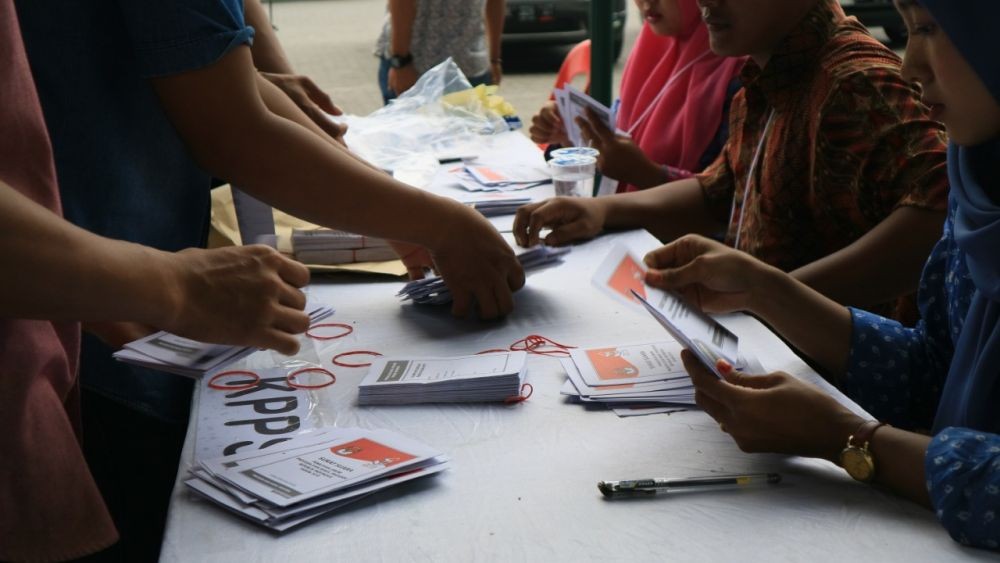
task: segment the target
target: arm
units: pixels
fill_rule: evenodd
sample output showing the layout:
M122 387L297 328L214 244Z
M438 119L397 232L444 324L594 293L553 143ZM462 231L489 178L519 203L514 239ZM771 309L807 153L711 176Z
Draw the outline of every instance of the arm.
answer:
M245 16L246 23L255 28L255 39L251 49L254 64L262 76L279 88L326 134L341 143L347 128L328 119L326 114L341 115L342 111L332 101L310 78L296 74L270 22L260 0L244 0Z
M412 31L417 11L416 0L388 0L391 24L391 33L390 42L391 54L400 56L411 54ZM418 75L412 63L398 69L390 68L388 74L388 85L397 95L402 94L416 83Z
M505 0L486 0L484 19L486 36L489 52L491 75L493 83L499 85L502 79L502 68L501 47L502 35L505 17Z
M136 321L203 341L266 347L293 354L299 347L293 334L308 328L308 318L301 310L306 299L296 288L308 283L308 271L264 246L212 251L190 250L174 254L131 243L107 239L79 229L0 182L0 256L4 271L20 273L0 277L0 308L7 317L93 321Z
M412 242L428 248L455 298L453 313L464 316L474 295L482 315L489 318L512 310L511 290L523 286L523 273L509 247L485 219L458 203L406 186L379 172L314 134L291 107L292 120L273 112L264 98L254 72L247 48L236 48L210 67L152 81L169 117L199 162L212 173L235 182L256 197L311 222L371 236Z

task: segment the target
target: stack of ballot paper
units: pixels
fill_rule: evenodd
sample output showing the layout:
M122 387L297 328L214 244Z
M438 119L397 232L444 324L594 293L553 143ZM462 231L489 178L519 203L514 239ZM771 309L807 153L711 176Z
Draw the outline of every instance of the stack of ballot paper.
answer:
M359 386L359 405L395 405L425 403L484 402L499 402L518 397L525 373L527 352L504 352L448 358L383 358L373 363L368 373Z
M561 360L568 377L561 391L563 395L572 396L584 402L599 402L618 405L655 404L661 403L687 405L694 404L694 389L680 359L681 345L675 341L663 341L652 343L570 350L570 357Z
M463 198L459 200L466 205L471 207L478 211L485 217L491 217L501 215L507 215L515 213L519 207L531 203L533 199L529 196L519 196L511 194L494 192L489 192L480 196Z
M404 300L410 300L418 304L444 304L452 302L452 297L442 278L435 276L413 281L406 284L396 295ZM537 245L518 255L518 259L526 272L535 269L561 261L563 255L571 251L571 247L550 247L542 245Z
M178 336L164 331L160 331L126 344L123 348L112 355L115 359L122 362L194 378L216 371L255 352L257 348L204 343ZM312 324L331 316L335 310L324 304L308 302L305 309L308 313Z
M605 127L611 131L616 131L616 115L611 109L571 85L567 85L564 87L555 89L553 93L561 119L566 129L567 135L573 146L588 146L587 142L583 139L580 128L576 122L576 118L581 117L585 119L590 119L586 111L589 108L596 114Z
M519 163L516 165L506 166L498 164L470 164L449 170L449 174L452 180L466 190L473 192L497 192L521 190L536 187L551 182L551 175L543 163L536 166L526 166Z
M311 431L264 450L249 450L244 453L207 460L198 460L185 484L198 495L257 524L277 532L286 531L381 490L415 479L440 473L449 466L448 459L431 447L390 431L353 428L334 428Z
M385 239L367 237L343 231L326 229L313 229L309 230L295 229L292 235L292 246L295 259L303 263L327 265L394 260L398 257Z

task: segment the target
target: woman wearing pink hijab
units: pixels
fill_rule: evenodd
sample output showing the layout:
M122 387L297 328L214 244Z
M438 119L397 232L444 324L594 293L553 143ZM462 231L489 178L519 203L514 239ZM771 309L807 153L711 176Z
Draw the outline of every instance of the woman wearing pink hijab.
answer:
M625 134L612 132L595 120L580 120L582 134L601 154L597 163L603 175L619 181L618 191L635 191L689 176L710 164L719 153L728 135L728 102L740 87L737 76L744 59L719 57L710 51L708 32L701 19L696 0L634 0L644 19L644 25L628 58L623 75L616 127ZM569 145L565 131L554 102L549 102L533 119L529 133L535 142Z

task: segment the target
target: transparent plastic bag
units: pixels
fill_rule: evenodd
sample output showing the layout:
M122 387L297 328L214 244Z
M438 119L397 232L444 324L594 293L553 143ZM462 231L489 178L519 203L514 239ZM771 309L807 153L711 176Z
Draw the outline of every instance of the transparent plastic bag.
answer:
M349 127L345 140L352 150L377 166L387 171L436 169L439 160L459 158L473 154L479 137L507 131L521 126L512 106L496 94L496 87L478 86L473 88L453 60L449 58L422 75L414 86L385 106L366 116L348 116L345 120Z

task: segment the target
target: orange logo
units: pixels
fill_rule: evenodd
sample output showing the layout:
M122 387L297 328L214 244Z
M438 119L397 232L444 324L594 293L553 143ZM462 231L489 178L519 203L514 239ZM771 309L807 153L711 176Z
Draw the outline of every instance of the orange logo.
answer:
M608 281L608 286L631 301L636 302L635 298L631 293L631 289L645 298L647 295L645 291L644 281L645 269L633 259L631 255L626 255L619 264Z
M339 456L370 462L373 465L379 465L387 467L413 459L416 457L365 438L353 441L329 448L331 452Z

